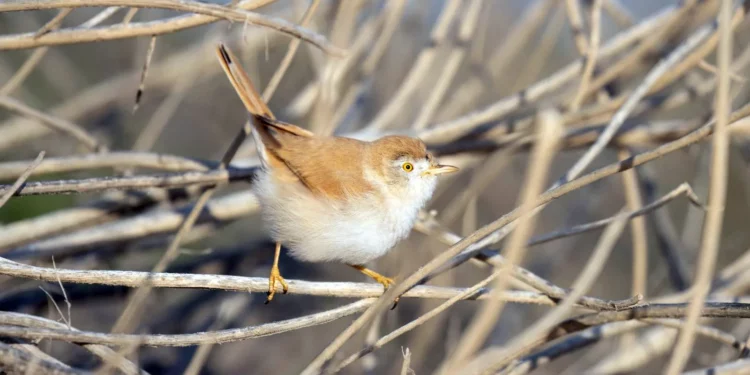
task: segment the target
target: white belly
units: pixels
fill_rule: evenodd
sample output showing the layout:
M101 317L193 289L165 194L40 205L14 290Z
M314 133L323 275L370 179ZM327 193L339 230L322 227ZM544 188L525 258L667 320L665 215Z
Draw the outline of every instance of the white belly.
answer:
M270 176L264 173L260 173L254 187L262 207L263 220L273 239L290 249L292 256L302 261L315 262L335 261L361 265L384 255L401 240L407 237L417 217L418 207L412 204L403 204L397 201L384 202L374 196L361 197L355 202L345 204L321 201L310 194L304 187L290 184L276 184Z

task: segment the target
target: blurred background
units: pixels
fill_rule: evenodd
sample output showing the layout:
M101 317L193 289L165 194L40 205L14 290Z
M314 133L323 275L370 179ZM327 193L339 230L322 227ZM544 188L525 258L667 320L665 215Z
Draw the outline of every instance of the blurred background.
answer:
M582 30L571 26L571 13L564 0L494 1L322 0L306 26L350 53L339 59L303 41L268 104L278 118L320 133L371 139L391 132L421 136L445 163L462 166L461 173L443 179L428 208L443 227L463 237L515 208L528 163L528 147L514 143L518 136L533 134L530 119L538 109L553 106L567 110L569 131L606 126L613 111L588 116L610 100L632 92L652 67L697 29L715 20L718 1L705 1L684 13L666 34L651 32L614 51L602 46L593 75L598 77L653 38L661 38L575 110L566 105L579 86L581 72L539 95L538 84L573 63L584 61L576 37L590 38L592 1L578 1ZM223 20L158 34L150 54L150 34L119 39L17 49L0 49L0 98L7 96L34 110L81 126L111 152L171 155L211 166L219 161L246 119L246 112L222 72L213 50L217 41L225 41L241 57L241 62L261 90L268 85L294 39L266 27ZM14 197L0 208L0 255L24 263L58 268L100 270L150 270L164 251L200 190L186 189L102 192ZM246 181L222 185L181 245L180 254L167 271L268 277L274 247L264 233ZM135 332L175 334L248 326L296 317L350 303L352 299L279 294L270 305L264 305L265 295L207 290L155 288ZM704 62L649 96L623 127L625 135L599 156L589 170L618 161L618 147L636 153L652 149L704 123L712 113L715 56L709 53ZM214 346L198 372L202 374L264 373L297 374L355 318L347 317L326 324L271 336ZM681 198L645 216L648 254L648 298L682 291L690 284L701 235L704 213ZM463 300L436 318L342 370L346 374L398 374L404 348L411 350L411 367L418 375L434 371L446 353L450 352L481 302ZM41 150L65 163L92 152L71 137L51 130L31 115L0 105L0 176L7 185L16 179L11 167L30 163ZM623 176L615 175L561 197L544 210L533 233L539 235L612 216L626 205ZM709 179L710 142L701 142L636 168L642 201L650 203L686 181L704 203ZM732 139L729 189L718 269L734 262L750 245L745 219L750 211L750 145L746 136L737 132ZM558 285L568 288L584 265L602 232L594 231L532 246L522 266ZM109 332L123 308L129 288L66 283L73 327L86 331ZM194 16L172 10L144 8L135 12L126 6L75 8L50 33L92 27L105 29L124 22L141 25ZM63 305L63 292L58 284L0 275L0 310L21 312L60 320L46 293ZM602 0L601 42L604 46L679 2L664 0ZM417 230L371 268L401 280L449 246ZM608 300L632 297L632 238L626 230L590 295ZM442 300L403 298L397 308L349 342L343 351L348 356L374 337L380 337L436 307ZM583 373L623 348L619 340L604 341L540 367L535 374ZM284 278L314 281L370 281L355 271L341 264L304 264L282 255L280 266ZM142 348L137 351L137 363L151 374L185 373L198 348ZM505 344L550 309L545 306L509 304L484 346ZM60 168L33 175L31 181L167 173L158 169L114 165ZM60 9L0 13L0 47L14 36L36 32L59 13ZM736 108L747 101L747 24L741 23L734 35L735 76L732 91ZM522 91L530 98L455 135L433 132ZM38 348L67 364L86 370L98 367L98 359L77 345L45 339ZM596 136L571 133L551 167L550 184L572 165ZM468 287L486 277L491 269L468 262L430 281L431 285ZM298 24L311 4L307 0L266 1L254 11ZM610 371L624 373L658 373L670 352L654 348L649 357ZM717 344L699 337L690 367L707 366L726 360ZM243 144L231 165L240 168L258 164L250 139ZM750 326L739 321L724 321L717 325L746 340Z

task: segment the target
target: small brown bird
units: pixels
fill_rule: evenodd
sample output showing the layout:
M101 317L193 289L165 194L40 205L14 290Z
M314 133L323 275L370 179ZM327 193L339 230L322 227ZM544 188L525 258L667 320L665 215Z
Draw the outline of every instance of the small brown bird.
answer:
M403 136L386 136L371 143L343 137L321 137L294 125L276 120L233 54L224 45L218 45L217 51L222 67L251 116L251 128L261 161L261 170L253 187L261 205L263 221L276 244L274 260L270 275L267 303L273 299L278 282L285 294L289 287L281 276L278 266L281 243L289 248L292 256L301 261L316 262L334 261L346 263L388 288L394 280L364 267L366 263L382 256L408 235L413 226L419 211L431 197L435 189L438 175L458 171L456 167L438 164L420 140Z

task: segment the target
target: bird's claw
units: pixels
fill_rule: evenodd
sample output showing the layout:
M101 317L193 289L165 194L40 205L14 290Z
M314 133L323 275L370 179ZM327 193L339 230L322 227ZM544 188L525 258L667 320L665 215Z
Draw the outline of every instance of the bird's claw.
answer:
M273 267L270 274L269 279L269 290L267 293L267 298L265 304L268 304L273 298L276 292L276 283L281 283L283 295L288 293L288 285L284 279L280 274L278 267Z
M377 275L380 277L375 277L375 280L379 283L384 286L384 292L388 290L391 286L395 284L395 281L391 278L386 277L381 275ZM396 297L394 300L391 310L395 309L398 304L400 297Z

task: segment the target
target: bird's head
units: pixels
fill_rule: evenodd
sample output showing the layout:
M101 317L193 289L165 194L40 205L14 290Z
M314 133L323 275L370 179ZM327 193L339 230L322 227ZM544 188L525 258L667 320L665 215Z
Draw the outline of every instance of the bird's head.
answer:
M403 136L386 136L371 143L368 152L366 162L370 171L371 179L375 179L387 194L394 194L400 199L410 200L421 207L429 200L435 189L438 175L459 171L457 167L439 164L435 158L428 152L425 144L419 139Z

